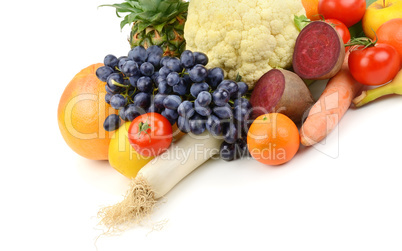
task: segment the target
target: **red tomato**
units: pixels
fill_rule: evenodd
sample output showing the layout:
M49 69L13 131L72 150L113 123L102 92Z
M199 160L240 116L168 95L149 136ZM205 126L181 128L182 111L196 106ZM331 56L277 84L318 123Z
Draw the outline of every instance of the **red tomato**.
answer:
M340 21L348 27L352 26L358 22L363 18L366 8L366 0L320 0L318 7L318 13L324 16L325 20L331 18L336 19Z
M355 79L359 82L366 85L379 85L384 84L393 79L398 72L401 64L399 56L395 48L387 44L378 43L373 46L365 48L365 50L363 46L352 47L350 50L350 54L348 60L348 64L350 72Z
M165 117L160 114L156 113L149 113L136 117L131 123L128 130L128 138L130 143L136 152L144 156L155 156L159 155L168 149L172 141L172 127L169 121Z
M348 43L351 38L350 33L348 29L343 23L338 20L334 19L325 19L325 23L326 22L333 25L333 26L339 34L342 39L344 43L344 44Z

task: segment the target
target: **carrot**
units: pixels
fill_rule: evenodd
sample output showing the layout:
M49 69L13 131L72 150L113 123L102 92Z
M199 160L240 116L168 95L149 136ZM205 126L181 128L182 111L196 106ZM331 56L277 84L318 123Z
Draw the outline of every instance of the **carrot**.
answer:
M333 77L328 82L328 83L320 97L310 110L307 118L300 129L301 143L306 146L310 146L321 141L336 127L338 123L350 106L353 99L361 89L362 85L355 80L350 73L348 67L348 55L346 55L341 70Z

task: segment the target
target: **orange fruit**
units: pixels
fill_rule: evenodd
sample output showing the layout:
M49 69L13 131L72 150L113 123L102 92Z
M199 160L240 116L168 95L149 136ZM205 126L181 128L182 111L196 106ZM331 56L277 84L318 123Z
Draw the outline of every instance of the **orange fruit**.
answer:
M252 124L249 129L247 137L247 142L249 151L253 158L262 163L269 165L279 165L287 162L292 159L298 150L300 145L300 138L297 126L295 124L292 120L285 115L278 113L270 113L259 116Z
M319 0L302 0L302 4L306 12L306 17L310 19L311 20L320 20L320 17L318 13L318 6Z
M402 64L402 18L398 18L396 19L392 19L386 22L379 27L377 31L378 42L380 43L384 43L388 44L392 46L397 50L401 60L400 61Z
M105 83L99 80L96 76L96 69L104 64L92 64L78 73L74 77L66 87L60 99L58 109L58 123L60 131L64 139L70 148L80 155L86 158L96 160L108 160L108 151L111 134L103 129L103 123L106 117L110 114L117 112L105 102Z

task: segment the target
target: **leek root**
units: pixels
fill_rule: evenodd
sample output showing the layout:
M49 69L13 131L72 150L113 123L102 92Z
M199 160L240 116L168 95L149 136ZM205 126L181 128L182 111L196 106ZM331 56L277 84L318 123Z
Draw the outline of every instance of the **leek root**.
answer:
M168 150L151 161L139 171L135 179L132 180L131 185L123 201L112 206L101 209L98 215L101 219L100 223L106 227L112 232L123 227L128 227L132 225L138 224L149 217L158 200L167 193L186 176L213 156L219 153L220 144L223 140L211 136L207 131L200 135L193 135L187 134L171 145Z

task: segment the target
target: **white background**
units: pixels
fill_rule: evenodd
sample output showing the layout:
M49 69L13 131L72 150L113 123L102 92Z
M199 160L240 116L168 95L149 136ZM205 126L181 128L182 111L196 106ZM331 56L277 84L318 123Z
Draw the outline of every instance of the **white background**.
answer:
M106 54L125 55L130 48L127 42L128 26L121 31L113 8L96 8L101 4L115 2L102 0L90 1L43 1L8 1L2 4L0 17L1 33L1 99L2 115L1 126L2 160L0 180L1 205L0 210L0 250L97 250L101 251L128 250L267 250L283 251L304 250L314 251L348 250L402 250L402 172L401 155L402 129L401 124L402 98L398 96L389 97L362 108L348 111L335 132L318 148L302 148L293 160L280 167L266 166L252 160L242 160L228 163L220 160L208 162L186 178L168 194L154 214L153 223L164 221L162 229L146 227L133 228L117 236L99 236L103 230L98 224L97 213L100 208L120 201L127 188L128 180L111 168L106 161L89 161L75 154L64 142L57 126L57 108L59 99L65 87L75 74L88 65L102 61Z

